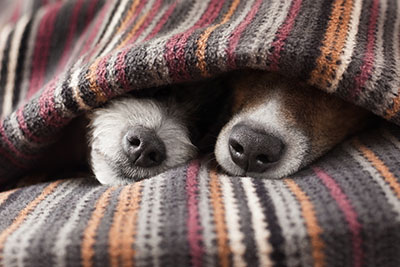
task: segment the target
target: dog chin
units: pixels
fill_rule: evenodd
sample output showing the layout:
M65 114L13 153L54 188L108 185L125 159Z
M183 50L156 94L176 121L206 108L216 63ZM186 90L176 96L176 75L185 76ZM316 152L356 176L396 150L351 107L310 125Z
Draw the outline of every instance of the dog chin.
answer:
M126 185L131 183L137 181L155 176L173 167L183 164L195 156L195 152L186 154L186 157L184 156L178 159L173 162L170 161L165 163L160 166L152 168L148 168L132 167L128 161L115 162L107 158L107 156L98 151L92 151L92 167L97 179L101 184L112 185Z
M308 139L299 129L282 123L276 118L267 114L258 114L254 111L247 114L234 117L221 131L217 139L215 150L216 162L229 174L235 176L246 176L255 178L270 179L277 179L285 177L294 173L310 162L309 152L310 148ZM246 171L234 163L230 155L229 146L229 139L232 128L241 123L253 125L259 129L280 138L285 147L282 155L279 161L272 164L266 171L259 173Z

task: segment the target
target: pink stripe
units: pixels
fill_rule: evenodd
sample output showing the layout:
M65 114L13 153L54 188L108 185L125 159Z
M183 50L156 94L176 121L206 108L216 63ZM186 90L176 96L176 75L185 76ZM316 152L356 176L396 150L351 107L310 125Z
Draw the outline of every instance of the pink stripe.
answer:
M151 33L144 39L146 41L150 39L156 35L161 29L169 18L172 13L174 10L177 4L177 2L174 2L167 10L158 23Z
M111 54L102 58L99 63L96 70L96 82L98 86L98 88L100 88L107 97L107 98L111 98L114 95L110 87L109 86L109 81L107 77L107 70L106 65L111 56Z
M17 119L19 127L23 132L26 137L28 137L28 140L31 140L38 144L43 143L46 141L48 142L49 140L49 138L40 138L36 136L29 130L28 126L25 121L23 114L23 108L21 108L17 110Z
M4 130L3 124L1 121L0 126L0 133L2 137L2 140L7 144L9 148L14 154L20 158L25 159L35 159L39 157L36 154L35 156L26 154L25 154L19 151L9 139L7 135Z
M132 89L129 84L127 78L126 80L125 66L126 68L125 61L125 57L129 50L130 49L124 49L123 51L118 54L115 64L114 68L116 73L116 78L124 90L125 92L130 91L130 89Z
M56 110L54 100L54 93L56 86L57 80L53 79L46 87L42 93L39 99L39 115L40 115L42 119L44 119L47 124L50 125L57 127L61 127L65 125L69 120L69 119L61 117L58 110Z
M244 21L242 21L234 31L229 40L229 44L227 52L228 60L228 67L232 69L236 68L235 57L235 51L238 44L241 36L243 32L246 28L250 22L251 22L261 6L262 0L258 0L253 6L249 13L247 15Z
M90 3L89 8L88 6L87 18L86 25L89 25L92 20L94 16L94 12L95 8L98 3L98 0L92 0Z
M16 6L12 15L11 20L12 23L16 23L20 17L21 9L21 0L18 0Z
M49 52L52 34L54 27L54 22L59 11L63 3L59 2L46 10L46 14L44 15L40 24L38 34L36 39L36 43L32 65L35 67L32 69L30 85L26 98L30 99L33 94L37 92L37 91L43 84L46 68L47 61Z
M91 29L91 32L88 38L85 42L85 44L82 50L81 51L80 56L81 56L88 51L93 44L95 39L98 34L103 21L107 12L110 8L114 2L112 1L106 1L106 3L103 7L101 11L94 21L91 23L94 24L94 28ZM90 54L89 57L95 53L96 49L92 49ZM98 44L97 44L95 45L100 45Z
M69 30L68 34L66 38L65 44L62 56L61 55L61 60L59 61L56 73L60 73L65 65L68 59L69 53L71 49L71 46L73 38L75 34L76 29L78 20L78 16L79 12L81 9L84 1L82 0L78 0L75 4L70 21L69 22Z
M369 20L367 39L367 45L365 53L363 59L363 64L361 67L361 73L355 79L355 87L351 97L354 97L361 92L362 88L370 76L372 69L374 61L374 56L375 34L379 9L379 0L374 0L371 10L370 21Z
M202 228L198 219L200 215L198 208L198 193L199 193L197 176L199 171L200 162L197 160L191 162L187 170L187 174L186 185L188 201L187 203L188 207L188 216L187 221L188 237L192 266L199 267L197 266L202 266L202 258L204 254L204 250L201 244L202 240L202 236L201 234Z
M128 22L122 30L125 33L129 32L130 29L132 29L134 21L136 20L141 13L141 12L145 5L148 1L146 0L142 0L139 5L137 9L135 11L134 15L130 18Z
M29 167L25 164L23 164L19 162L7 152L5 151L3 147L0 146L0 155L4 158L5 158L10 161L13 165L18 167L22 169L26 169ZM1 179L5 179L3 180L7 181L7 178L2 177Z
M143 31L147 28L149 24L154 18L158 11L161 6L162 0L157 0L157 1L152 8L144 23L142 24L140 28L129 41L128 43L134 43Z
M273 71L278 71L279 69L278 65L279 63L280 58L280 54L283 48L285 40L286 40L292 29L294 25L295 21L296 18L300 10L301 4L302 4L302 0L293 0L293 3L291 7L287 18L283 25L280 28L277 33L276 39L277 40L272 43L271 47L275 47L273 53L270 58L271 63L270 68Z
M352 243L354 259L354 266L358 267L362 266L363 262L362 240L361 233L361 226L357 218L357 214L347 197L336 182L326 173L321 169L317 167L313 167L313 170L322 181L329 190L332 196L338 204L340 208L344 214L350 230L352 235Z
M208 6L206 11L197 23L185 32L177 34L169 39L166 45L166 50L165 57L171 76L174 81L182 81L189 80L190 77L186 70L185 49L186 43L191 34L196 30L207 25L212 24L218 15L225 1L217 0L212 0Z

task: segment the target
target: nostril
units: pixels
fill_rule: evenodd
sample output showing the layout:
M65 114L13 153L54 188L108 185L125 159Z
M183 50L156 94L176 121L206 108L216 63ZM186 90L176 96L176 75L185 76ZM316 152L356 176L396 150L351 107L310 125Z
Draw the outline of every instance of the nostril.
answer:
M235 153L242 154L244 153L244 149L242 145L241 145L235 140L230 140L230 145Z
M157 155L158 154L154 151L151 151L148 155L149 160L153 162L158 162L159 158Z
M131 136L128 136L127 138L130 145L133 146L137 147L140 146L141 142L139 138Z
M267 164L271 162L272 162L267 155L263 154L261 154L257 156L256 159L259 162L257 163L263 164Z

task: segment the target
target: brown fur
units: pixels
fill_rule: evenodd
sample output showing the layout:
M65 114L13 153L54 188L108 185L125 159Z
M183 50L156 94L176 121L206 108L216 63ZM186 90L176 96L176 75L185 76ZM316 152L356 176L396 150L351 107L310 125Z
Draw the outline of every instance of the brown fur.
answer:
M267 103L273 95L274 91L279 91L284 102L281 109L283 114L282 120L285 120L306 134L311 139L311 154L320 154L325 152L340 142L346 137L365 127L371 117L370 113L362 108L349 103L335 96L329 94L298 81L273 73L252 70L234 74L230 84L234 90L232 110L232 114L236 114L253 109L262 108L261 105Z

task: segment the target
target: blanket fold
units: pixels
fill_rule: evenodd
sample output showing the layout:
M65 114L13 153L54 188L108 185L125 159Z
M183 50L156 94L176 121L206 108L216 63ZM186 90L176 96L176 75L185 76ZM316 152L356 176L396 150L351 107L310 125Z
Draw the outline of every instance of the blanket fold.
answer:
M297 78L360 105L393 122L399 123L398 112L400 108L398 93L400 83L399 70L399 22L397 1L317 1L303 0L283 1L216 1L164 1L160 0L136 1L71 0L67 1L50 1L42 6L43 1L7 1L2 4L0 51L1 65L0 86L1 90L0 107L2 118L0 126L0 177L2 184L28 172L49 142L73 117L90 110L116 96L132 90L144 90L150 87L200 79L236 69L249 68L280 72L285 75Z
M398 0L138 0L39 0L21 1L5 0L0 4L0 266L299 266L400 266L400 127L400 95L400 14ZM31 174L35 165L75 117L85 113L119 95L135 90L144 92L152 87L203 79L234 70L246 68L277 72L288 77L295 78L366 108L392 123L384 122L380 128L358 135L291 177L279 180L266 180L232 177L217 172L205 161L195 160L154 177L126 186L112 187L100 185L91 177L75 175L65 180L66 172L55 175L56 181L4 191L5 187L18 183L20 177Z

